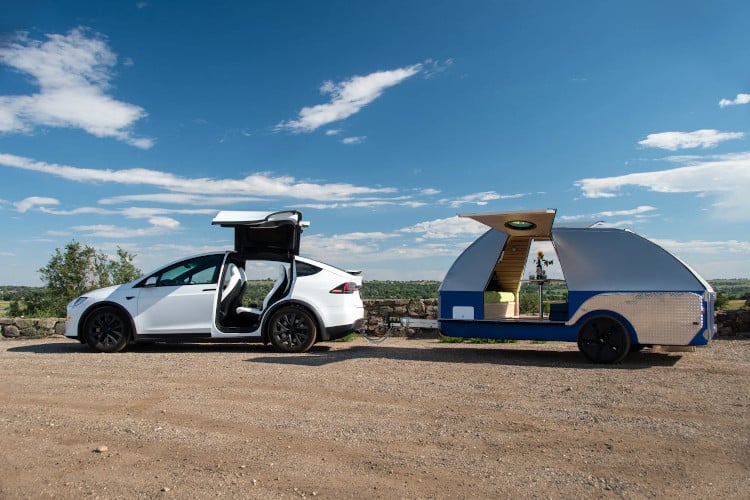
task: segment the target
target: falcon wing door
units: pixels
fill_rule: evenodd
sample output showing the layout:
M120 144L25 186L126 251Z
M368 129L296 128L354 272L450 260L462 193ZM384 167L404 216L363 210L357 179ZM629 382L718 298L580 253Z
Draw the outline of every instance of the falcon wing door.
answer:
M259 260L290 261L299 253L300 239L302 231L308 224L302 221L302 214L298 211L291 210L268 213L260 212L226 211L219 212L212 222L217 226L234 228L235 236L234 248L243 260Z

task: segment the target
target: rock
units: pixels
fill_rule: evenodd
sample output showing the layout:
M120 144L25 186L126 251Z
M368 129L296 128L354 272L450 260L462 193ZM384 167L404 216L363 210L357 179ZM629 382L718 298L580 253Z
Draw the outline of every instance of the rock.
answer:
M3 336L9 338L17 338L20 336L20 332L18 327L14 325L10 324L12 325L3 325L2 332Z
M14 323L21 331L30 329L35 327L38 321L34 319L22 318L15 318Z
M54 334L63 336L65 334L66 328L66 322L64 321L59 320L55 323L54 328Z
M58 322L58 318L42 318L37 321L38 328L45 330L50 333L54 331L56 323Z

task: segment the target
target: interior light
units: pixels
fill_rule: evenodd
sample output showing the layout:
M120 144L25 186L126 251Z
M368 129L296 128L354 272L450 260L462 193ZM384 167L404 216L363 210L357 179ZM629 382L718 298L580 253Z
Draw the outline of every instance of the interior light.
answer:
M522 220L512 220L505 222L504 226L509 229L520 230L531 230L537 227L536 224L530 221Z

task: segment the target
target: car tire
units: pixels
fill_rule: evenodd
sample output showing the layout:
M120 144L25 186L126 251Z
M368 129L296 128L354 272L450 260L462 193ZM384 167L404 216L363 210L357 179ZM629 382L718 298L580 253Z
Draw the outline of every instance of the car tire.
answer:
M268 325L268 337L275 348L283 352L290 353L297 353L306 352L315 342L317 334L317 325L313 316L306 310L297 306L286 306L273 313Z
M116 308L111 306L105 306L92 311L87 317L85 321L83 335L88 345L93 349L100 352L112 353L122 351L130 340L130 323L122 312Z
M609 315L598 315L587 320L580 329L578 335L578 348L588 360L594 363L603 364L620 363L629 352L631 347L631 339L628 331L621 321Z

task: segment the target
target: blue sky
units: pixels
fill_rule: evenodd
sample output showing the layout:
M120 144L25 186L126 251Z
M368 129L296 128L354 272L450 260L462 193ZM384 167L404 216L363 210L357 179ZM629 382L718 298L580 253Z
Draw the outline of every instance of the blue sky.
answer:
M307 1L246 2L68 1L5 2L0 29L0 284L39 285L39 272L55 251L73 239L114 255L117 245L137 255L136 263L144 272L183 256L231 246L232 234L209 223L217 211L299 209L312 224L303 236L302 253L342 267L362 269L366 279L441 279L459 252L484 230L456 213L557 208L557 223L603 220L653 239L709 278L750 277L750 4L746 1Z

